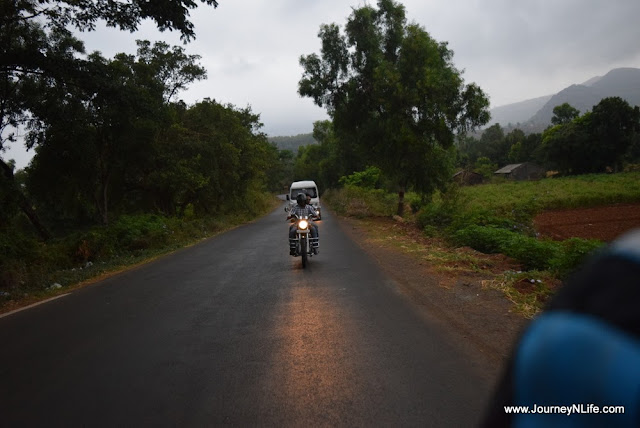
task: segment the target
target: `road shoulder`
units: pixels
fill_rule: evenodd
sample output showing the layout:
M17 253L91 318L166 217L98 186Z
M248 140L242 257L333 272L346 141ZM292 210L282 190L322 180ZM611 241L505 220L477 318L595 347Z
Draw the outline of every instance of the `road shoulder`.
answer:
M513 343L528 320L515 311L515 305L507 299L503 293L495 289L484 286L483 283L495 276L490 272L484 273L470 272L438 272L430 264L423 261L413 248L393 242L392 234L400 234L404 242L416 240L406 233L407 228L394 226L394 220L377 220L374 225L372 221L337 216L341 229L369 255L376 261L384 272L392 278L401 292L422 309L422 313L430 322L438 324L459 347L477 357L477 366L492 380L496 378L510 353ZM387 241L369 232L372 227L380 225L394 229L387 236Z

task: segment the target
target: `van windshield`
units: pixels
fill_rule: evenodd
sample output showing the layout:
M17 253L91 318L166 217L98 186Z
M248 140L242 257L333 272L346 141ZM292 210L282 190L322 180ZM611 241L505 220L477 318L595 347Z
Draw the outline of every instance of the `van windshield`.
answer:
M303 188L299 189L292 189L291 192L291 200L295 200L298 194L309 194L312 198L316 198L317 196L316 189L314 188Z

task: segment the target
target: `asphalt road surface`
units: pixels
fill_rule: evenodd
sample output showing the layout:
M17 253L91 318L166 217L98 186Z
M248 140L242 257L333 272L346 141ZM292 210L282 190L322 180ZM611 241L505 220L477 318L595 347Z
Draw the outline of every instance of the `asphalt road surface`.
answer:
M320 251L303 271L299 258L288 256L287 225L282 207L268 216L153 262L79 290L61 298L0 318L0 427L35 426L138 426L383 426L474 426L480 418L490 387L477 370L472 357L457 346L423 313L424 309L412 303L360 248L343 234L334 215L325 211L320 227Z

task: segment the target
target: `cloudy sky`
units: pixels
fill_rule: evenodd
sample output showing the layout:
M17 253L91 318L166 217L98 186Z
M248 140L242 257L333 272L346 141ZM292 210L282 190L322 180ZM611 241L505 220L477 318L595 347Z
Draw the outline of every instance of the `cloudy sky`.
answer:
M454 62L467 83L476 82L489 96L493 107L555 93L574 83L580 83L618 67L640 67L640 0L404 0L408 21L420 24L437 41L446 41L454 52ZM199 54L208 74L207 80L195 83L179 97L191 104L207 97L239 107L251 106L253 111L260 114L264 132L271 136L297 134L311 132L313 122L327 117L323 109L316 107L311 99L299 97L296 88L303 72L298 62L300 55L319 52L320 42L317 33L321 24L336 23L343 27L352 10L366 3L362 0L221 0L218 9L201 6L191 13L197 39L185 46L188 54ZM171 44L182 45L177 33L159 33L151 23L145 23L137 33L120 32L112 29L101 29L92 33L80 33L88 52L97 50L110 57L119 52L135 53L135 39L163 40ZM20 147L13 147L2 158L15 158L19 167L25 166L30 158ZM375 0L368 0L368 4L375 5Z

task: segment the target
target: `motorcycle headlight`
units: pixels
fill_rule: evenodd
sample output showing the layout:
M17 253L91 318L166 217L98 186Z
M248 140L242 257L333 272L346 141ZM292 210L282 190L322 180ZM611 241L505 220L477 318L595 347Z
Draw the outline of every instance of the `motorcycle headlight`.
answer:
M305 220L301 220L299 223L299 228L304 229L306 229L308 226L308 222Z

